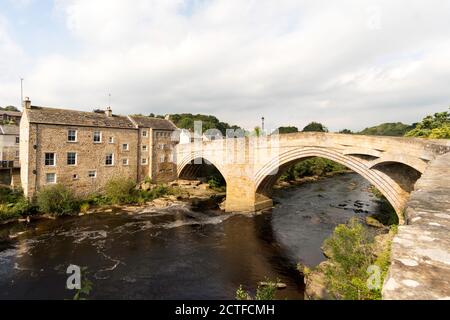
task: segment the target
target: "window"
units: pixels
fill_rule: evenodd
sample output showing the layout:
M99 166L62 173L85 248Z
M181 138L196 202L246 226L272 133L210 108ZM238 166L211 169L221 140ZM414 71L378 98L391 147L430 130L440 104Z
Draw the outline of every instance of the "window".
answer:
M47 173L46 176L46 183L49 184L55 184L56 182L56 173Z
M114 158L113 154L107 154L105 160L105 165L110 166L112 166L114 163Z
M17 136L15 138L15 143L18 144L20 143L20 138L21 137Z
M147 158L142 158L142 165L147 165Z
M74 180L78 180L79 178L78 174L74 174L72 178Z
M125 167L126 166L129 164L129 160L127 159L122 159L122 163Z
M109 140L108 140L110 144L113 144L114 142L114 137L109 137Z
M142 148L143 151L147 151L147 145L143 145Z
M102 139L101 140L102 136L100 131L95 131L93 137L94 144L95 143L101 143Z
M77 140L77 131L72 129L70 129L69 131L68 129L68 134L67 136L68 142L76 142Z
M15 154L15 158L19 158L20 157L20 153L19 150L16 150Z
M123 151L128 151L129 149L129 145L127 144L123 144L122 147Z
M55 153L45 153L45 166L55 166L56 162L55 160L56 156L55 158Z
M96 171L94 170L90 171L88 171L88 177L91 178L96 178Z
M70 152L68 153L67 154L67 165L76 165L77 163L77 154L74 152Z
M142 132L142 136L145 137L147 137L147 133L148 134L146 130L143 130Z
M161 163L165 162L165 155L161 155L160 157L160 161Z

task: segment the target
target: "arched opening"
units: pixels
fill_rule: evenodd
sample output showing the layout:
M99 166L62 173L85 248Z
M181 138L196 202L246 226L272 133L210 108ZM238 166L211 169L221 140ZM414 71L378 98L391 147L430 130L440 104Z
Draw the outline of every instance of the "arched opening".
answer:
M420 176L420 172L406 165L399 163L383 163L371 169L369 163L372 159L372 156L348 156L332 150L325 150L317 148L292 150L280 155L275 159L268 163L256 173L256 194L268 198L272 198L274 187L281 178L288 179L295 179L299 176L312 174L311 170L319 169L325 173L329 170L333 172L333 168L345 168L357 173L367 180L379 191L378 194L386 198L386 203L394 208L400 222L403 223L403 209L410 192L413 190L414 184ZM311 162L318 161L313 159L324 159L319 161L319 168L314 168L314 166L308 165L308 161Z
M198 180L204 183L208 183L211 188L220 191L226 191L226 181L223 175L217 167L205 158L199 157L188 162L183 166L179 172L179 179L186 180Z

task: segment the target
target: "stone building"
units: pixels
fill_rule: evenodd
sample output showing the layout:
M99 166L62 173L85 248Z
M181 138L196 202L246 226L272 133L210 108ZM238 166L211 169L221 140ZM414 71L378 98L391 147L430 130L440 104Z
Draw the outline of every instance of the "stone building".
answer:
M79 196L101 191L108 180L114 177L126 177L138 182L148 179L155 183L169 181L176 173L172 150L174 142L170 142L170 135L177 128L169 120L115 115L110 108L103 111L87 112L32 106L30 100L25 100L24 105L24 110L20 126L20 145L21 177L22 187L26 196L30 197L47 185L60 183L72 188ZM155 150L160 145L165 145L161 150Z
M19 172L20 168L19 159L19 125L0 125L0 184L9 185L19 185Z
M14 124L18 125L20 122L21 116L21 112L14 111L0 110L0 122L3 124Z

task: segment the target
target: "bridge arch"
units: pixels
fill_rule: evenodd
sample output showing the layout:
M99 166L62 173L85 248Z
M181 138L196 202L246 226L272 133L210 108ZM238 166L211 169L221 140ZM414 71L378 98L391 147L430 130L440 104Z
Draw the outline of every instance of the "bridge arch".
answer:
M205 156L203 152L193 152L182 159L179 163L177 167L177 176L181 179L185 178L188 179L196 178L201 169L203 165L210 165L214 167L218 171L225 181L226 184L227 180L227 176L224 173L224 168L220 165L218 161L210 160L212 157Z
M259 169L254 176L256 194L261 194L267 197L271 197L273 186L281 175L290 167L297 162L308 158L317 157L325 158L334 161L343 165L362 176L377 188L387 199L396 211L400 221L403 221L403 210L409 193L393 178L386 173L370 166L370 162L364 159L354 156L344 154L334 149L319 147L302 147L292 149L272 158Z

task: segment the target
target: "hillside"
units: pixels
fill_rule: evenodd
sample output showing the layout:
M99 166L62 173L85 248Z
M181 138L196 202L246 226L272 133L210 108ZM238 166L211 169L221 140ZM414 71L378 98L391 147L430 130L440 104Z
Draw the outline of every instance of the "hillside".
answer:
M404 136L408 131L412 130L415 126L416 125L409 125L398 122L396 123L385 123L375 126L367 128L366 128L357 134L368 135L393 136Z

